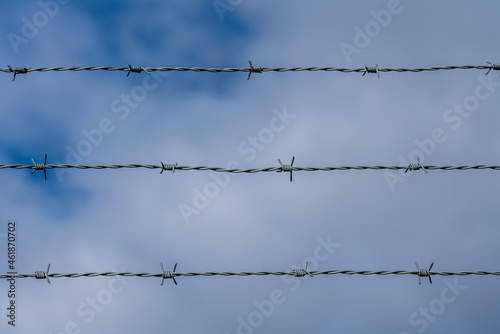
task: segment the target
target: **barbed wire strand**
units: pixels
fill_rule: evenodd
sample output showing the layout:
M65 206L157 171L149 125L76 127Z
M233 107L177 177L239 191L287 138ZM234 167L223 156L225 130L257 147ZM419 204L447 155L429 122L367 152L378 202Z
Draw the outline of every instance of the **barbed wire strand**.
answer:
M135 169L139 168L152 169L160 169L161 174L165 171L211 171L215 172L240 173L280 172L290 172L290 183L292 180L292 171L306 171L310 172L321 171L326 171L367 170L405 170L405 173L409 171L416 171L422 169L426 174L430 170L439 170L446 171L459 170L463 171L468 170L500 170L500 166L496 165L448 166L421 165L419 159L417 164L411 163L407 166L383 166L379 165L369 166L364 165L352 166L303 167L292 166L296 157L293 157L290 165L283 164L279 158L280 167L253 168L249 169L229 169L221 167L195 166L179 166L177 163L173 164L166 164L160 161L160 165L144 164L123 164L101 165L84 165L62 164L46 164L47 155L43 163L37 163L32 159L33 165L13 164L8 165L4 164L0 164L0 169L32 169L32 174L37 170L43 170L45 178L47 180L46 169L93 169L97 170L110 169Z
M153 273L112 272L99 272L77 273L59 274L61 273L49 273L50 263L46 272L41 271L37 271L33 274L0 274L0 279L13 279L25 278L46 279L50 284L49 278L68 278L91 277L109 277L118 276L147 278L149 277L162 278L161 286L165 279L172 279L176 285L175 277L224 276L264 276L268 275L279 276L284 276L286 275L298 277L303 277L307 275L311 277L322 275L362 275L366 276L377 275L387 276L388 275L414 275L419 277L419 285L421 282L420 277L428 277L432 285L431 276L468 276L472 275L483 276L491 275L496 276L500 276L500 271L461 271L457 272L441 271L437 272L431 271L434 261L428 269L420 269L415 261L418 271L394 270L396 271L369 271L365 270L361 271L345 270L307 271L307 263L304 269L296 269L289 271L263 271L249 272L245 271L237 272L183 272L175 272L178 263L176 263L173 271L164 271L162 262L161 265L162 272L157 274Z
M57 72L70 71L118 71L127 72L127 78L131 73L140 73L143 71L149 74L156 71L202 72L219 73L224 72L228 73L237 72L249 72L247 80L250 79L251 73L278 72L300 72L307 71L316 72L320 71L327 72L358 73L362 73L363 76L368 73L374 73L380 78L380 72L395 72L399 73L406 72L425 72L475 69L480 70L489 70L484 74L488 74L493 70L500 70L500 64L487 62L488 65L464 65L456 66L452 65L444 66L436 66L416 68L379 68L378 65L374 66L365 66L361 68L312 67L269 68L267 67L255 66L249 61L250 67L238 68L213 68L191 67L153 67L133 66L129 64L128 67L96 66L78 67L43 67L35 68L19 67L13 68L9 65L5 68L0 69L3 73L14 73L13 82L18 74L26 74L32 72L46 72L53 71Z

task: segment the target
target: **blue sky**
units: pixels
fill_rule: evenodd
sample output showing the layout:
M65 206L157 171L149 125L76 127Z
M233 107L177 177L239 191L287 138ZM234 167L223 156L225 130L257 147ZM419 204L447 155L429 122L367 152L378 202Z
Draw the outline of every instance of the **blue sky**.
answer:
M31 175L29 170L1 170L0 238L11 220L17 221L17 271L24 274L46 269L49 262L53 273L108 271L160 272L160 261L168 271L178 262L177 272L288 270L301 267L308 261L311 270L415 270L414 261L426 269L434 260L434 271L498 270L498 176L496 171L437 171L388 174L380 171L295 172L292 184L287 173L229 174L189 171L134 170L48 170L47 182L39 171ZM49 164L79 161L83 164L171 163L225 167L230 163L241 168L278 167L278 158L288 164L295 155L294 166L403 165L420 157L425 165L499 165L500 136L497 130L500 80L498 71L461 70L419 73L381 73L381 79L372 74L325 72L273 73L253 74L249 81L246 73L163 72L154 74L115 72L36 72L18 75L13 83L11 74L2 73L3 108L0 114L0 160L2 164L41 162L47 152ZM413 67L499 63L497 1L394 1L220 1L232 9L219 14L211 1L66 1L5 2L1 24L2 67L125 66L247 67L250 59L254 66L272 67L325 66L360 68L366 66ZM17 323L15 329L0 321L0 332L81 333L158 331L226 333L314 332L387 333L498 332L498 277L434 277L432 286L425 278L420 286L416 276L335 276L295 277L177 277L178 285L155 278L53 278L52 283L31 279L18 280ZM0 304L6 313L7 282L1 282ZM348 44L358 49L350 55L341 50ZM35 32L23 27L40 20ZM6 240L0 239L1 254L6 254ZM357 31L368 32L370 36L361 41ZM24 39L20 44L11 41L14 35ZM2 271L8 271L6 255Z

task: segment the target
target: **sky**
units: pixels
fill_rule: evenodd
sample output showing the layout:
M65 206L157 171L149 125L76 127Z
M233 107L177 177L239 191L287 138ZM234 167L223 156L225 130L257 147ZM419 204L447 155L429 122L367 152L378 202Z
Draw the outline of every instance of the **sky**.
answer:
M170 271L177 262L177 272L234 271L288 271L308 265L308 270L416 270L414 262L433 271L499 271L499 176L495 170L453 171L376 171L294 172L290 183L288 173L231 174L202 171L167 171L140 169L100 170L48 170L46 182L41 171L2 169L0 173L0 272L8 272L8 222L16 222L16 272L30 274L50 268L51 273L109 272L161 273L160 262ZM280 167L278 160L299 167L395 165L404 166L419 161L427 166L500 165L499 71L473 70L412 73L367 73L314 72L254 73L248 81L246 73L156 72L149 74L104 71L32 72L25 74L0 73L3 108L0 113L0 164L30 164L34 161L55 164L170 164L238 168ZM500 63L497 39L499 3L491 0L467 1L392 0L376 1L249 1L245 0L187 1L93 1L43 0L4 2L0 23L1 67L118 66L248 67L248 62L261 67L419 67ZM15 326L8 325L9 281L0 281L1 333L132 333L170 330L177 333L273 333L277 332L354 333L498 333L498 278L494 276L435 276L419 285L417 276L324 275L320 276L181 277L161 283L161 278L51 278L51 283L27 277L16 281Z

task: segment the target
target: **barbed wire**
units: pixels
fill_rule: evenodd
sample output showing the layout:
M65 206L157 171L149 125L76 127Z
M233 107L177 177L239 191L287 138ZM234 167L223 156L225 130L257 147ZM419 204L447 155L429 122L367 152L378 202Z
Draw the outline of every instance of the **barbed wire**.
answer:
M269 275L278 276L286 276L303 277L307 275L311 277L322 275L362 275L366 276L379 275L385 276L390 275L411 275L418 276L420 285L422 277L428 277L431 284L432 284L431 276L468 276L472 275L483 276L491 275L496 276L500 276L500 271L462 271L456 272L442 271L436 272L431 270L434 262L430 265L429 269L421 269L415 261L415 265L418 270L414 271L399 270L391 271L368 271L338 270L316 271L307 271L307 262L305 268L301 268L288 271L263 271L249 272L245 271L237 272L175 272L178 263L175 264L173 271L165 271L161 262L161 273L143 273L121 272L99 272L77 273L62 274L58 273L49 273L50 267L50 263L46 271L37 271L33 274L0 274L0 278L11 279L26 278L45 279L50 283L49 278L68 278L91 277L109 277L118 276L147 278L151 277L162 278L162 286L165 279L172 279L177 286L175 277L224 276L241 276L245 277L250 276L265 276Z
M57 72L70 71L118 71L127 72L127 77L132 73L140 73L143 71L149 74L156 71L203 72L216 73L249 72L248 78L249 80L252 73L275 72L301 72L306 71L319 72L317 71L328 72L361 73L364 75L368 73L375 73L380 78L380 72L396 72L400 73L405 72L425 72L445 70L467 70L471 69L488 70L485 74L489 74L493 70L500 70L500 64L496 64L487 62L488 65L464 65L456 66L452 65L444 66L436 66L416 68L379 68L378 65L374 66L365 66L361 68L314 67L298 67L282 68L284 67L273 68L254 66L249 60L249 67L239 68L213 68L191 67L153 67L133 66L129 64L128 67L96 66L78 67L43 67L35 68L19 67L13 68L9 65L5 68L0 69L3 73L14 73L13 82L18 74L26 74L32 72L46 72L53 71Z
M439 170L446 171L459 170L463 171L468 170L500 170L500 166L496 165L448 166L442 166L424 165L420 164L420 159L417 164L411 163L407 166L382 166L378 165L370 166L361 165L355 166L338 166L316 167L301 167L293 166L295 157L292 158L291 164L283 164L279 158L280 167L275 167L240 169L229 169L221 167L195 166L179 166L177 163L173 164L166 164L160 161L160 165L146 164L123 164L101 165L84 165L62 164L46 164L47 159L47 155L45 155L44 163L37 163L32 159L33 165L14 164L6 165L0 163L0 169L31 169L33 173L38 170L43 170L45 179L47 180L46 169L93 169L97 170L110 169L135 169L139 168L152 169L160 169L160 175L165 171L204 171L223 172L239 174L244 173L279 172L290 172L290 183L292 180L292 171L306 171L310 172L323 171L370 170L405 170L405 173L409 171L414 171L422 169L426 174L430 170Z

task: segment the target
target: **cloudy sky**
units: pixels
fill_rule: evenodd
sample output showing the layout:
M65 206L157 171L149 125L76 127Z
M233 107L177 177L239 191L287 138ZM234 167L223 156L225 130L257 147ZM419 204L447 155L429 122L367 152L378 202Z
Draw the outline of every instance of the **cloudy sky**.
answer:
M6 235L9 221L16 221L17 272L31 274L51 266L51 273L122 271L160 273L160 262L170 271L177 262L177 272L234 271L288 271L309 264L309 270L415 270L415 260L424 269L434 262L433 271L499 270L499 171L417 171L406 173L374 171L294 172L292 184L286 173L231 174L194 171L124 170L47 170L47 182L40 171L1 169L0 222L1 272L8 272ZM419 157L425 165L500 165L499 71L457 70L436 72L371 74L328 72L254 73L249 81L246 73L145 72L126 77L126 72L33 72L18 75L13 83L11 73L0 73L3 108L0 114L0 164L40 164L46 152L49 163L114 164L134 163L247 168L278 167L280 161L300 167L371 165L406 165ZM379 68L499 64L498 1L431 1L427 0L341 1L84 1L43 0L4 3L1 24L2 67L125 66L247 67L250 59L254 66L273 67L326 66L356 68L378 64ZM179 277L161 284L161 278L51 278L51 283L27 277L16 282L16 328L7 324L8 282L0 282L1 332L71 333L138 332L169 330L179 333L273 333L277 332L356 333L498 333L498 279L492 276L441 277L419 280L416 276L359 276L331 275L300 278L275 276L229 277Z

